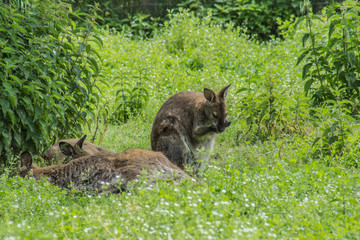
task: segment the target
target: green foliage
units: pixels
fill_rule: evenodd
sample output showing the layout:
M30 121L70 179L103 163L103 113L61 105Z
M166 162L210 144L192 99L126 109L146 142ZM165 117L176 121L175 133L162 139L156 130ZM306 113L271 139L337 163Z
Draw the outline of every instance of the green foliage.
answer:
M198 18L195 13L184 10L173 14L168 22L166 22L163 31L156 34L152 40L129 39L127 33L105 32L104 48L101 52L102 58L106 60L102 70L103 78L113 87L97 84L103 93L103 102L109 102L109 117L113 123L127 121L131 115L143 117L152 120L165 100L175 93L185 90L202 91L204 87L209 87L217 91L227 84L232 84L228 101L229 109L233 114L229 114L235 128L244 136L243 140L266 139L271 136L280 136L284 133L297 132L304 132L303 123L307 116L307 100L304 96L299 82L300 72L294 68L299 49L294 42L289 41L284 46L279 40L260 45L255 42L249 41L230 25L225 29L217 24L210 15L203 18ZM272 87L275 98L271 106L272 117L270 119L268 98ZM265 118L258 122L259 114L264 107ZM234 94L239 89L250 89L240 93ZM251 128L249 135L245 133ZM251 116L252 120L245 120Z
M232 24L236 27L241 27L249 36L253 36L261 40L270 40L273 36L278 37L279 33L277 19L286 20L293 16L300 16L300 6L304 0L280 0L276 1L268 0L207 0L162 1L153 2L151 6L145 1L136 1L128 0L124 1L112 0L108 0L99 2L99 6L102 11L101 15L103 20L99 23L118 30L125 29L134 37L150 37L156 29L168 20L168 10L172 11L176 11L180 9L187 9L194 12L199 17L207 16L209 11L212 12L213 19L224 25ZM85 5L89 4L93 4L97 1L91 0L81 0L73 3L74 8L86 11Z
M360 44L359 35L359 26L360 18L359 11L360 7L358 1L349 0L342 3L337 3L329 6L324 12L324 16L322 17L311 13L308 2L306 16L299 18L298 23L305 21L309 31L303 35L302 40L304 50L298 59L298 64L305 60L302 73L303 79L306 80L304 87L306 93L310 94L314 105L318 106L328 100L335 100L336 96L331 89L345 89L345 91L341 91L341 99L347 100L351 101L354 108L350 109L354 113L358 113L358 101L360 82L359 78L360 70L360 53L359 48ZM314 31L313 26L315 21L325 21L327 31ZM352 106L348 105L349 109Z
M132 16L130 15L129 14L128 18L121 20L122 23L121 28L122 30L127 32L131 37L135 38L139 37L144 39L152 37L155 31L159 26L159 20L158 18L154 18L147 14L138 13Z
M246 29L247 34L263 40L269 40L272 36L278 37L279 35L277 19L281 19L284 20L289 18L293 15L298 16L300 15L300 6L303 1L295 0L290 1L286 0L275 1L269 0L230 0L232 1L224 0L216 0L213 12L214 18L225 23L232 23L236 26L239 26Z
M313 109L315 118L313 121L316 125L320 127L321 136L315 139L313 145L317 145L318 140L322 143L318 147L318 150L314 152L317 153L321 156L331 160L334 158L338 159L342 158L344 153L346 154L349 153L353 154L360 151L360 149L352 149L350 152L349 149L354 143L351 137L350 137L353 133L352 129L356 127L354 124L355 120L351 115L351 111L347 108L352 103L347 100L341 100L341 96L343 95L342 91L346 91L345 89L337 90L332 89L336 96L336 100L327 100L321 109ZM355 164L350 162L351 163L345 163L350 166Z
M168 1L159 1L149 4L140 1L124 0L109 0L105 1L83 0L78 1L73 1L72 7L83 12L88 12L87 5L93 5L97 4L101 10L100 14L101 18L98 22L100 25L105 26L110 29L115 29L119 31L126 31L133 38L147 38L152 37L156 30L166 18L167 14L167 8L170 8L176 4Z
M237 143L248 141L266 140L273 137L277 138L286 134L299 133L304 132L304 121L308 119L307 100L302 94L290 95L285 93L291 89L284 88L281 80L274 76L267 76L263 83L256 84L256 80L252 79L249 82L249 87L239 89L236 93L244 93L245 97L243 98L239 107L238 120L245 121L248 129L245 131L241 129L237 135Z
M286 0L275 1L269 0L263 1L265 0L215 0L210 6L204 1L189 0L177 5L180 7L188 8L196 13L200 17L207 15L209 11L210 11L214 20L226 25L231 24L236 27L241 27L245 33L252 37L262 40L268 40L275 36L276 37L280 36L277 22L279 19L286 20L293 16L300 16L300 6L304 0L294 0L290 1Z
M124 77L121 77L120 82L115 82L112 88L121 88L116 92L115 103L116 108L111 117L110 120L113 123L126 122L131 116L135 116L139 114L143 113L143 109L149 100L149 95L147 90L144 86L143 80L147 80L146 75L142 76L142 71L139 76L133 76L139 80L135 82L135 87L132 87L133 84L125 82Z
M93 90L96 78L99 73L99 55L90 44L91 41L101 46L102 42L100 38L94 34L94 16L72 12L70 5L52 0L34 1L20 9L14 4L2 4L0 8L0 107L0 154L4 161L23 150L27 150L38 153L56 139L79 134L86 121L86 117L91 111L91 103L94 99ZM86 20L85 27L78 27L72 19L82 17Z
M305 49L299 57L297 63L300 64L303 60L302 77L305 80L304 87L305 92L310 95L313 105L321 108L316 108L311 111L314 117L312 121L318 129L319 135L313 140L313 157L323 159L321 160L331 165L335 161L341 161L347 166L359 166L356 159L359 154L359 150L357 142L358 136L354 131L356 119L359 109L359 73L360 67L359 62L359 5L358 1L345 1L342 3L335 3L324 10L322 16L316 15L312 13L307 1L305 7L307 10L307 14L296 22L297 25L305 21L307 30L302 37L302 44Z
M341 165L327 166L311 159L307 165L293 160L305 152L308 140L301 137L288 138L288 143L283 144L282 159L278 157L279 146L284 141L273 141L262 144L245 145L231 149L228 142L216 150L218 158L212 162L204 173L203 184L196 186L188 181L182 184L160 183L150 188L141 187L122 194L98 195L82 194L61 190L45 181L37 182L33 179L9 178L5 175L0 176L0 238L28 239L32 238L45 239L69 238L74 239L115 238L124 239L161 239L165 238L182 239L208 239L216 236L221 239L256 239L260 238L285 239L308 237L319 239L328 238L356 238L358 231L358 220L360 216L360 204L358 196L359 184L358 172L350 169L343 169Z
M108 129L102 141L103 147L116 152L131 148L151 149L149 137L153 120L159 108L171 95L184 90L202 91L205 86L217 91L227 84L232 83L227 99L229 120L233 123L225 132L217 136L215 147L210 161L206 163L199 185L186 182L182 184L160 183L149 188L139 187L123 194L93 195L61 190L45 181L36 182L32 179L9 178L5 175L0 175L0 239L174 239L337 239L358 239L360 212L359 183L359 128L346 111L348 102L338 97L316 113L308 107L308 99L304 96L301 66L296 66L297 57L302 49L299 34L306 28L301 26L283 41L272 40L263 45L249 40L230 27L223 29L208 17L199 19L196 14L185 11L172 16L161 32L157 32L152 40L130 39L126 33L103 31L104 48L99 53L103 60L101 81L97 81L96 86L102 91L96 110L110 116L120 103L115 101L117 91L121 89L121 84L131 92L141 78L141 86L149 92L148 102L137 117L130 117L127 122L119 125L107 124L103 114L99 114L99 129ZM234 144L239 131L246 133L250 126L245 120L253 115L253 130L238 143ZM270 119L279 130L280 135L269 136L268 124ZM265 105L266 110L261 122L261 133L258 138L256 121ZM288 134L284 131L283 118L289 127L298 126L301 130ZM341 96L344 90L335 88L331 91L337 96ZM337 141L327 144L332 136L337 136ZM315 30L320 31L322 26L314 24ZM324 129L329 129L328 134L323 136ZM244 104L253 105L245 110ZM276 118L271 119L271 111ZM315 114L318 120L311 119ZM316 137L321 138L314 144ZM247 141L252 139L265 141ZM334 122L338 123L331 129Z

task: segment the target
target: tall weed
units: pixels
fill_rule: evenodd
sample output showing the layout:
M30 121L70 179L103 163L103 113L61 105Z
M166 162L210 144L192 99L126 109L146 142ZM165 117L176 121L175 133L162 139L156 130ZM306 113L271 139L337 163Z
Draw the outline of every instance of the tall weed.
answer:
M322 16L316 15L312 13L308 0L305 6L307 11L305 16L298 19L297 24L304 20L309 31L303 35L302 40L304 50L298 59L297 64L306 61L303 67L302 76L306 81L304 89L307 94L310 94L314 105L318 106L328 100L333 100L337 97L331 89L344 89L347 91L341 91L341 99L347 100L351 101L354 108L350 109L354 113L358 113L358 100L360 83L359 76L360 71L359 36L359 26L360 18L359 11L360 7L358 1L349 0L342 3L336 3L331 5L325 9ZM328 31L326 32L313 30L313 26L315 21L324 21Z

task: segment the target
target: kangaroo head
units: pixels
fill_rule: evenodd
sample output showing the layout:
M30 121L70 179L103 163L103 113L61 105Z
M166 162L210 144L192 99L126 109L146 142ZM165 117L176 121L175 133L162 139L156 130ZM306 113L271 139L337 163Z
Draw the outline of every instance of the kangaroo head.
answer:
M88 154L82 149L84 141L85 141L86 135L77 141L73 147L70 143L64 142L59 142L59 146L61 153L68 157L69 157L72 159L76 159L86 155Z
M31 170L35 167L37 166L33 165L33 158L30 152L25 151L25 152L22 153L20 157L22 168L23 169L19 169L16 174L17 175L24 178L24 177L28 176Z
M215 126L217 132L223 132L231 123L227 118L226 102L225 99L230 85L229 85L221 89L219 93L216 93L210 89L206 88L204 88L204 96L206 100L205 107L205 113L207 117L210 121L213 126Z

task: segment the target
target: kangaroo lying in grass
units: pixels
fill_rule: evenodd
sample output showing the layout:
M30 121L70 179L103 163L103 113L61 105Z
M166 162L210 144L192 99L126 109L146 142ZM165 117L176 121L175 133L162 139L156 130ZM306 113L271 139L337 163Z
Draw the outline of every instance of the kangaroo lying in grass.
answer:
M57 142L54 145L50 147L46 153L42 155L46 163L62 163L66 162L67 157L69 160L74 159L87 155L92 155L101 153L105 154L109 154L113 152L111 152L87 141L85 141L87 135L85 135L79 139L64 139ZM70 144L73 148L65 148L66 144Z
M96 193L107 192L120 192L125 190L130 182L139 179L143 174L147 179L147 184L150 185L159 180L181 181L187 179L195 180L167 159L162 153L139 149L132 149L116 154L103 154L87 155L71 161L69 163L49 166L45 167L39 167L34 164L32 156L28 151L21 154L21 161L24 168L18 172L19 176L24 177L29 175L38 180L43 177L49 180L53 184L61 188L67 188L72 187L81 191L92 191ZM67 144L65 148L72 148L71 144Z
M187 166L193 168L196 173L201 166L200 160L208 160L214 144L216 135L223 132L231 123L227 118L226 104L225 100L230 84L222 89L217 93L207 88L204 89L203 93L187 91L178 93L168 99L160 109L155 118L151 134L151 142L152 150L163 152L168 159L178 166L183 169Z

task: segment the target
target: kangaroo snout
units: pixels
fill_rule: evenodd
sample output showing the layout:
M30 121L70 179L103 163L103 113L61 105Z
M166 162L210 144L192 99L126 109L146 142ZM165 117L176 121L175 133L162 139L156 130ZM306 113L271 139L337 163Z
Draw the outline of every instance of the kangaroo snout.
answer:
M231 121L227 120L226 120L224 124L221 124L217 126L217 132L220 133L224 132L228 126L229 127L231 125Z
M219 124L216 129L216 132L221 133L225 131L228 126L230 126L231 122L232 121L226 120L224 124Z
M225 124L225 126L226 128L230 126L231 125L231 121L230 121L226 119Z

